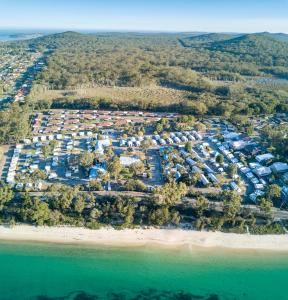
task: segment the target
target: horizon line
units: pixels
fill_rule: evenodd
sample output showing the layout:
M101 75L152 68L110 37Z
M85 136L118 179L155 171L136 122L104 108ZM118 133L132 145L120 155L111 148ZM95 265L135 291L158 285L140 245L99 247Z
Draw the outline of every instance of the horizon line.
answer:
M23 30L36 31L35 33L42 30L45 31L55 31L63 33L63 32L72 31L81 33L81 32L100 32L111 33L115 32L120 33L174 33L178 34L199 33L203 34L214 33L237 34L246 34L261 33L288 34L288 32L276 31L269 31L265 30L261 31L251 31L247 32L243 31L221 31L217 30L215 31L181 30L174 30L140 29L121 29L109 28L105 29L93 28L60 28L38 27L40 28L32 27L23 28L15 27L4 27L0 26L0 30L15 30L19 31Z

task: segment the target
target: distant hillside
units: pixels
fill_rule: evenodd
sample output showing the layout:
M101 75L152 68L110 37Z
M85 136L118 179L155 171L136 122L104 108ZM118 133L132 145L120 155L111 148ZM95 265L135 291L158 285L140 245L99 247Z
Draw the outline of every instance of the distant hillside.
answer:
M288 42L288 34L280 33L275 33L264 32L260 33L256 33L255 35L261 36L274 38L275 39L279 41L283 41Z
M207 46L210 44L215 42L229 40L230 40L240 35L234 34L210 33L208 34L202 34L202 35L186 37L181 39L182 44L187 47L192 47Z
M76 106L81 108L84 100L94 108L99 104L102 108L135 109L166 110L199 114L214 114L218 115L271 113L275 111L286 111L288 94L278 89L255 88L250 79L254 77L277 76L283 78L288 78L287 55L287 42L281 41L265 33L247 35L231 34L204 34L196 36L184 34L158 34L130 33L82 34L74 32L65 32L35 39L25 42L36 48L53 49L47 61L47 66L39 75L30 95L31 100L41 99L44 91L51 91L53 95L58 95L56 99L47 99L55 105L60 103L74 107L73 101L81 101ZM183 47L178 42L182 39L191 41L199 46Z
M77 47L81 45L81 43L89 41L96 41L97 39L95 36L82 34L77 32L69 31L66 32L53 34L52 35L48 35L36 38L28 41L29 46L36 47L41 47L53 49L64 47L65 48L73 47Z
M209 49L212 51L220 51L226 53L232 54L234 55L243 61L248 62L252 62L259 66L268 67L288 67L288 43L277 39L273 35L267 34L248 34L242 36L231 39L225 41L215 42L210 45Z

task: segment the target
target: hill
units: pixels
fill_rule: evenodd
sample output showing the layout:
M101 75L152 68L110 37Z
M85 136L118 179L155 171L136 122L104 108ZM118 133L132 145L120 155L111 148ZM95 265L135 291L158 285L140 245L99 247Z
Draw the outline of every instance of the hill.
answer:
M280 33L275 33L263 32L261 33L256 33L255 35L267 37L271 37L279 41L281 41L288 42L288 34Z
M210 44L215 42L229 40L239 35L235 34L210 33L208 34L203 34L195 36L185 37L181 39L182 44L187 47L192 47L207 46Z
M208 34L196 37L189 36L190 40L195 40L199 42L199 47L184 47L179 44L179 40L187 38L187 34L142 34L136 33L98 34L90 35L71 32L67 32L27 41L31 47L40 47L52 49L52 53L47 62L47 67L39 75L30 94L30 99L47 99L53 105L57 99L58 106L66 101L65 107L72 106L77 101L77 107L81 107L81 100L93 99L91 106L96 108L104 103L106 108L110 107L122 109L136 108L143 109L176 111L195 114L215 114L219 115L271 113L275 110L280 111L286 110L285 102L288 96L285 92L274 89L268 89L250 82L252 77L272 75L285 77L287 59L286 48L288 43L270 37L256 34L252 35Z
M279 63L276 58L283 59L288 58L288 43L279 40L270 35L256 34L247 34L234 38L211 43L209 50L213 50L231 53L235 55L249 55L253 56L253 62L257 62L257 58L261 60L262 56L269 57L268 61L263 60L258 64L268 64L270 65Z
M263 33L258 34L248 34L224 41L214 42L208 47L210 51L220 51L225 55L227 54L232 55L240 61L256 65L260 71L280 77L288 79L288 42L285 41L286 35Z

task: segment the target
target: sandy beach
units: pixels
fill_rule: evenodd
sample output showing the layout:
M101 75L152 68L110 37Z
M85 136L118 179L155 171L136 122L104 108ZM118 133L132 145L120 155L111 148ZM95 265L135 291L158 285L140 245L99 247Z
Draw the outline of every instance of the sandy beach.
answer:
M47 242L54 243L99 245L108 246L125 247L154 245L166 247L185 247L189 248L198 247L202 247L209 248L218 247L234 249L246 249L282 251L288 251L288 235L271 235L259 236L243 234L238 234L215 232L204 232L176 229L135 229L115 230L111 228L105 228L97 230L92 230L84 228L66 227L37 227L26 225L18 225L14 227L0 226L0 240L15 241Z

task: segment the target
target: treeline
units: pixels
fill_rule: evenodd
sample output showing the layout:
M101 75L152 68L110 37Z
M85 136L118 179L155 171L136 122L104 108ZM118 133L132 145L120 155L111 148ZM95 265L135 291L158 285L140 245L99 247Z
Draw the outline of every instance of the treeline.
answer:
M7 108L0 111L0 144L16 143L20 141L21 139L25 138L29 135L30 131L30 121L29 123L30 118L31 108L27 105L23 105L21 106L15 103L11 105Z
M83 192L77 187L68 187L57 184L50 186L50 193L45 193L44 197L40 198L26 193L14 194L11 188L0 183L0 222L13 225L20 222L36 225L46 225L51 226L62 225L83 226L94 229L109 225L118 228L131 228L139 226L179 226L184 223L194 229L221 230L227 232L234 232L245 233L248 225L252 233L259 234L272 233L285 234L282 226L272 221L267 200L261 208L263 212L261 216L255 216L248 208L244 209L240 208L241 197L232 191L224 191L216 197L223 202L223 211L215 210L212 203L202 195L196 196L195 202L191 204L182 200L187 191L183 183L180 187L175 183L167 184L157 189L149 199L123 196L98 196L92 192Z
M278 156L285 161L288 161L288 155L287 157L288 149L288 127L287 123L282 125L276 125L278 126L268 125L265 126L260 130L262 142L269 147L269 150L273 153Z

